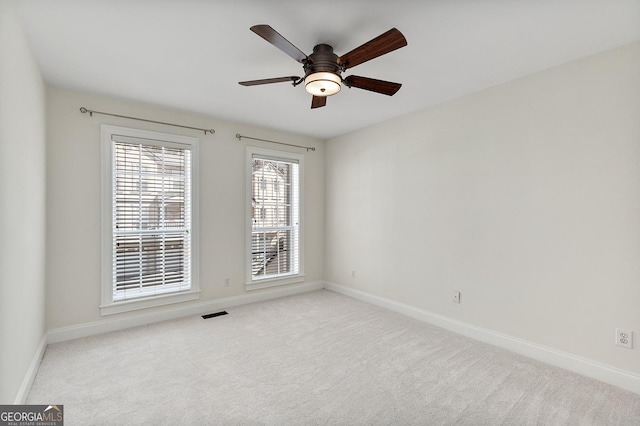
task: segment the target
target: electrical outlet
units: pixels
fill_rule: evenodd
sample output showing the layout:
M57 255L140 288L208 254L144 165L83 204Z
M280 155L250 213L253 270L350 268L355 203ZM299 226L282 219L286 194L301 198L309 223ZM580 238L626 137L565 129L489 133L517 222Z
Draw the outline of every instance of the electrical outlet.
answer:
M225 278L224 286L227 287L225 286L230 286L230 278Z
M459 291L455 290L453 291L453 295L452 302L455 303L460 303L460 296L461 296Z
M356 272L357 271L353 270L351 272L351 277L354 278L356 277Z
M622 329L616 328L616 345L631 349L632 349L633 345L633 331Z

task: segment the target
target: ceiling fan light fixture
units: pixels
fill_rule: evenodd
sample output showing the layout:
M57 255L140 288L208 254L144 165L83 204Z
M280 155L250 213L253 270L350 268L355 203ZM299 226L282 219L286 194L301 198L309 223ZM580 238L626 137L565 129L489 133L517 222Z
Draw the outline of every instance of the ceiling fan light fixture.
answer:
M341 77L335 73L329 72L315 72L305 77L305 90L310 94L314 96L324 97L333 95L341 91Z
M311 109L315 109L326 106L327 97L339 93L343 84L349 88L356 88L390 96L394 95L400 88L402 84L354 75L350 75L342 80L341 74L353 67L391 52L407 45L407 41L400 31L395 27L341 56L337 56L331 45L321 43L316 45L308 56L271 27L265 24L251 26L250 30L295 60L303 66L305 89L312 97ZM294 88L302 83L302 78L290 76L238 82L244 86L250 86L284 82L291 82Z

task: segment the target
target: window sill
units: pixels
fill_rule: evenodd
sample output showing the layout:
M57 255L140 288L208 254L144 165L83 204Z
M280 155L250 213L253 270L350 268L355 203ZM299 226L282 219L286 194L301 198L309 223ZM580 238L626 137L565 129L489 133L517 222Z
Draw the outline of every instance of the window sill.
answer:
M109 315L165 305L199 299L200 290L195 291L190 291L152 296L136 299L114 302L100 306L101 316Z
M269 278L245 283L246 291L255 290L265 288L296 283L304 282L305 274L299 274L290 276L275 278Z

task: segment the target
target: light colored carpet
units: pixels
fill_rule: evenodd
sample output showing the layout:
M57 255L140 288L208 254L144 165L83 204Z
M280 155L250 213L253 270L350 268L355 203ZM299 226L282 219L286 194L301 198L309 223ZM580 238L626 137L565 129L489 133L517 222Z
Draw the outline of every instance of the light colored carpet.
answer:
M443 330L395 313L326 290L228 309L229 315L205 320L196 316L50 345L46 352L28 399L29 404L64 404L66 425L259 425L414 425L640 425L640 396Z

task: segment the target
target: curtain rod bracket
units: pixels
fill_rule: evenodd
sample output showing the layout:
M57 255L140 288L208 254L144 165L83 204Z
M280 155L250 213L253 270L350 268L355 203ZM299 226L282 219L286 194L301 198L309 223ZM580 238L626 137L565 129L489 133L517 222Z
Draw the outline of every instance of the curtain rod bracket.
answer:
M205 135L208 133L212 134L216 133L214 129L207 129L188 126L159 121L157 121L146 119L134 117L103 112L88 109L84 107L80 107L80 112L84 114L88 112L92 118L94 113L99 114L122 118L160 124L177 127L190 129L195 130L203 131Z
M264 139L241 135L242 134L236 134L236 138L241 142L242 138L271 143L289 146L305 149L308 151L314 151L317 149L314 147L310 147L298 145L291 144Z

